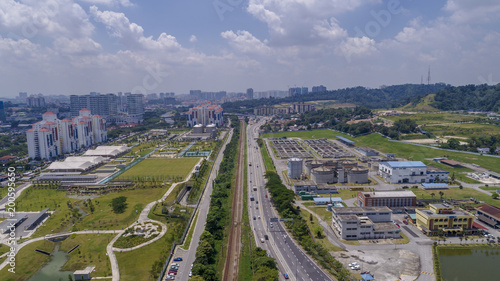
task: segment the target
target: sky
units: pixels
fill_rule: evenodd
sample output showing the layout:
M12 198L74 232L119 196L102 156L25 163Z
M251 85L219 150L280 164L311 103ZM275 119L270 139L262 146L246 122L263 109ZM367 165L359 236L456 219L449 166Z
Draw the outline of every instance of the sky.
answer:
M442 82L454 85L479 84L495 84L500 82L500 1L492 0L207 0L0 0L0 97L14 97L20 92L51 94L86 94L90 92L113 93L120 92L148 93L171 92L186 94L190 90L242 92L251 87L255 91L286 90L290 87L310 87L324 84L329 90L357 86L373 87L409 83L420 83L422 76L426 82L429 66L431 70L431 83Z

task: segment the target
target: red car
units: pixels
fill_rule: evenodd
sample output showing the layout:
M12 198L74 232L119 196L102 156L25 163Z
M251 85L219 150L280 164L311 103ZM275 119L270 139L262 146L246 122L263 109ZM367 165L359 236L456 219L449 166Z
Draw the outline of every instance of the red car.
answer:
M405 220L402 222L406 225L408 225L408 222Z

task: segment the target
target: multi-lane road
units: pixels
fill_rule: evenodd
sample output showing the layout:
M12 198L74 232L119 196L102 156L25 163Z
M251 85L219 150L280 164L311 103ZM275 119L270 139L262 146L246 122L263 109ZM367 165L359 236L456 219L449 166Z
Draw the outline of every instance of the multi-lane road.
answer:
M265 120L261 120L260 122L252 124L247 127L247 137L248 177L248 196L254 196L255 201L249 201L249 215L256 242L259 246L268 251L268 254L276 259L280 273L280 279L284 279L283 274L285 273L293 280L305 280L309 281L324 280L332 280L332 278L327 274L313 261L307 256L289 235L280 221L271 223L271 218L279 218L272 205L271 200L267 191L264 187L265 183L264 175L265 170L260 150L255 139L259 138L258 131L260 126L264 124Z

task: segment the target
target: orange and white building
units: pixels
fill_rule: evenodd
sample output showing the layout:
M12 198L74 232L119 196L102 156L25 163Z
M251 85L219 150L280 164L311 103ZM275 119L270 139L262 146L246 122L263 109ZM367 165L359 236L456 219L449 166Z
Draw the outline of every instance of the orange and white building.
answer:
M201 105L190 109L187 113L187 123L188 127L194 127L195 125L199 125L206 126L210 124L215 124L218 128L224 124L223 116L224 117L223 113L223 109L220 105L216 105L209 103L205 103Z
M79 116L75 117L71 120L65 119L61 120L57 119L57 114L50 112L43 113L42 121L33 124L31 129L27 131L27 137L29 157L34 158L49 159L98 143L103 142L107 140L107 135L106 120L98 115L91 115L89 109L82 109Z

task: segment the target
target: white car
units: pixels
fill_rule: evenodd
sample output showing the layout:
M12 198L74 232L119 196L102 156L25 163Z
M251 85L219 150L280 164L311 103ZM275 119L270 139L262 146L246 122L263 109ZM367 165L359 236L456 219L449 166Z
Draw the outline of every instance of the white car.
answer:
M192 275L192 271L189 272L189 277L193 276Z

